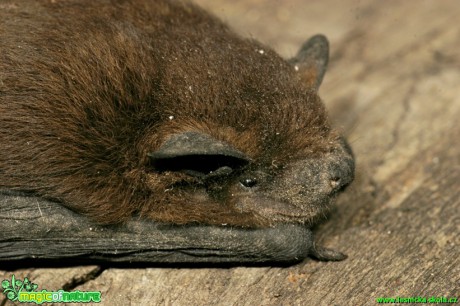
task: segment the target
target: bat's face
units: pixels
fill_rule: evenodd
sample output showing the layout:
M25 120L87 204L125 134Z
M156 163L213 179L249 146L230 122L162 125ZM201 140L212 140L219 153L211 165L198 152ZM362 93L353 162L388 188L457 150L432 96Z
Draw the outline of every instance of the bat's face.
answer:
M339 136L329 127L323 106L316 93L327 62L327 41L321 36L316 36L307 42L296 57L281 68L281 77L274 77L268 86L264 84L264 77L252 77L236 90L228 89L229 95L235 97L227 104L212 100L196 105L185 114L180 108L170 108L170 120L157 130L155 136L163 135L148 153L151 169L149 180L156 182L160 180L171 182L163 187L170 195L170 201L180 206L189 205L185 210L200 202L205 207L207 202L210 220L213 210L221 211L222 216L216 216L212 223L228 223L236 225L265 225L280 222L298 222L310 224L327 212L334 197L354 179L354 159L350 148L345 139ZM249 86L254 92L247 95L247 101L240 100ZM232 217L225 217L227 209ZM197 204L194 213L200 209ZM274 69L273 74L279 73Z
M318 217L324 216L335 196L341 191L353 180L354 168L354 161L350 150L345 141L339 141L338 146L320 156L302 159L291 163L271 174L269 169L258 169L248 171L239 176L237 184L233 184L231 191L238 209L253 212L275 222L290 222L294 221L311 223Z
M203 203L214 202L239 214L253 215L252 223L264 225L280 222L298 222L310 224L327 212L333 199L354 179L354 159L350 148L344 139L338 138L335 144L326 152L292 160L278 154L271 154L267 149L269 157L268 162L261 162L253 159L226 143L197 132L184 132L173 136L157 151L150 154L153 166L162 175L168 176L180 174L178 180L166 188L171 193L178 192L184 201ZM219 222L226 223L225 217Z

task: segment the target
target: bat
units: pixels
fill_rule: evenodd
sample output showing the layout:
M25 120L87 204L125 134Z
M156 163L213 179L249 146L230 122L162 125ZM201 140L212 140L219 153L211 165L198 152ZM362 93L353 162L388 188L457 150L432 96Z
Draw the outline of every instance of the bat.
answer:
M221 21L191 2L166 0L92 1L79 0L59 1L5 1L0 7L0 142L0 188L5 194L19 192L56 203L99 226L126 224L132 220L174 227L177 233L160 243L172 243L175 235L186 235L197 228L196 241L206 241L210 230L216 229L222 241L217 250L250 252L252 243L224 245L229 229L242 241L255 233L255 240L273 241L279 235L292 238L303 250L281 258L269 255L269 261L292 259L309 255L322 260L340 260L346 257L341 253L315 245L311 228L324 218L339 193L352 182L354 174L354 158L350 147L342 136L330 126L325 108L317 93L327 67L329 48L326 37L318 34L306 41L294 58L285 61L269 47L252 39L240 37ZM231 254L232 261L248 261L242 254ZM215 258L202 247L200 258ZM287 248L286 244L266 247L271 255L274 248ZM161 227L155 237L162 240ZM191 247L187 240L179 248Z

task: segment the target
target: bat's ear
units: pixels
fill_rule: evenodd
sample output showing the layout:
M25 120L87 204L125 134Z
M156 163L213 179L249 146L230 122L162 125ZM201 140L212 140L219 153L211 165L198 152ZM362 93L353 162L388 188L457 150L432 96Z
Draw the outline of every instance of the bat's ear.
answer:
M173 134L165 141L157 151L148 153L153 166L157 171L183 171L199 175L207 175L221 168L232 169L239 168L249 163L250 159L244 154L225 142L217 140L207 134L189 131L181 133Z
M309 88L313 88L318 89L323 79L327 67L329 55L329 44L327 38L322 35L315 35L303 44L295 57L288 61L293 65L295 70L299 73L301 78Z

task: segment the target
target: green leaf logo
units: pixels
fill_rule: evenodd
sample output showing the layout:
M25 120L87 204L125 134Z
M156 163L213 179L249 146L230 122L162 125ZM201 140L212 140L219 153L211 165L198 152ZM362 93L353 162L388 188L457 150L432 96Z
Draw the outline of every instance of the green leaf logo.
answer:
M18 300L19 293L25 291L27 292L31 292L35 291L38 287L38 285L31 282L30 282L28 278L25 278L24 281L17 279L16 279L14 275L12 275L11 282L8 280L3 280L2 282L2 286L3 292L9 300L14 301Z

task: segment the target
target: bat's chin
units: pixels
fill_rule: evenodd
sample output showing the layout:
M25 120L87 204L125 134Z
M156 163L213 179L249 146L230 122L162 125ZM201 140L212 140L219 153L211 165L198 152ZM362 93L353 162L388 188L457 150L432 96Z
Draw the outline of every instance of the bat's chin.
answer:
M317 220L319 215L323 216L333 202L333 198L328 197L314 203L309 202L301 206L296 205L285 200L256 195L242 195L244 196L239 196L235 204L236 209L240 212L247 212L252 213L266 220L271 224L283 222L290 222L312 224L314 220Z

